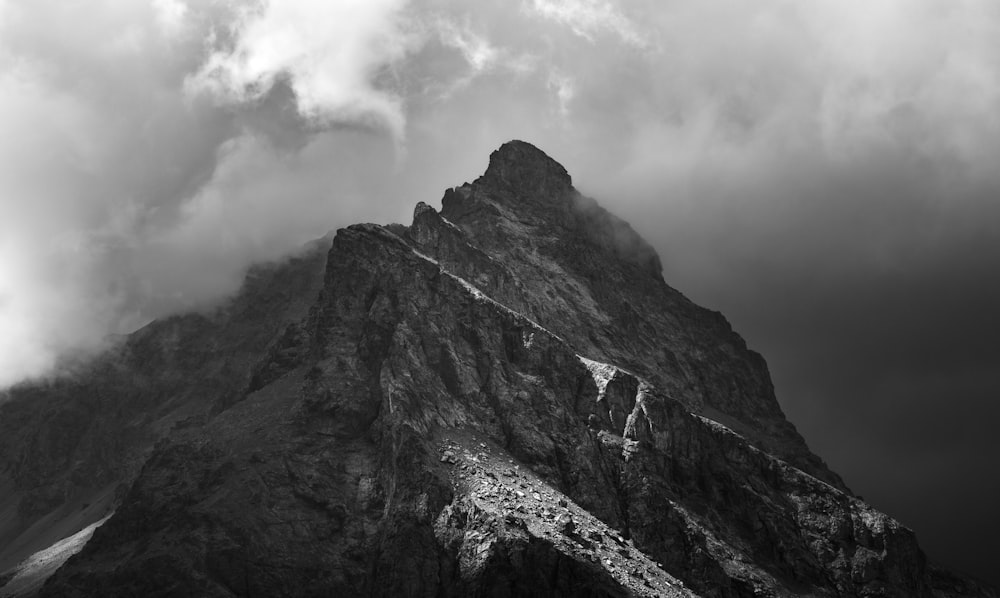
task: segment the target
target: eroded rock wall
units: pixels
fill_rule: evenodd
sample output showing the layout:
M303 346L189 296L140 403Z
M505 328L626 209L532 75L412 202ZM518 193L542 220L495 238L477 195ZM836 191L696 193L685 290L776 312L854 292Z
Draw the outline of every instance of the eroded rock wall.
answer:
M707 596L989 596L991 591L928 567L912 532L851 495L785 420L775 399L766 367L720 315L698 307L664 283L656 254L630 227L575 191L566 170L527 143L513 142L496 151L483 178L445 193L442 212L418 203L411 226L357 225L338 231L315 286L303 285L276 318L266 303L247 303L243 318L190 333L154 326L129 342L191 349L167 351L177 389L163 398L171 414L185 405L202 405L145 452L118 452L136 460L134 479L128 477L115 513L43 588L44 596ZM240 357L231 377L213 375L230 354Z

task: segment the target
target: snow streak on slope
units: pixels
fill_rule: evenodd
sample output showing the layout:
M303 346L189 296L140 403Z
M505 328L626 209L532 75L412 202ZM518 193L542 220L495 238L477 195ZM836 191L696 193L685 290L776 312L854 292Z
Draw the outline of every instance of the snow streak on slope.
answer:
M38 590L46 579L50 576L72 556L82 550L93 534L95 530L108 520L113 513L72 535L57 542L51 546L35 553L19 565L17 574L0 591L0 596L5 597L23 596Z
M512 309L488 296L478 288L467 280L450 272L440 265L439 261L420 252L414 249L410 248L413 253L426 261L438 266L439 271L457 282L471 294L476 300L488 303L504 311L521 320L525 321L538 330L543 332L560 341L565 343L564 339L523 314Z
M579 359L590 372L598 389L598 395L597 400L599 401L604 398L608 384L614 376L620 370L616 366L591 360L582 356L576 355Z

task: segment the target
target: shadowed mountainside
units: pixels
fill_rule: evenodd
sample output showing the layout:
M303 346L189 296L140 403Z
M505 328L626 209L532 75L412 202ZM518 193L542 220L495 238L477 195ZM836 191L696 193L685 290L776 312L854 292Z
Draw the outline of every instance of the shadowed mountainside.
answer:
M18 388L0 409L4 504L1 533L26 543L93 496L104 496L101 509L64 527L68 535L116 511L43 587L43 596L706 596L994 596L993 591L929 566L910 530L861 501L812 453L778 407L764 360L747 347L720 314L698 307L664 282L656 253L630 227L575 190L565 169L527 142L509 142L494 153L482 178L445 192L440 212L419 202L411 226L356 225L337 232L324 263L319 248L283 266L258 270L231 308L211 316L187 316L151 324L83 372L47 386Z

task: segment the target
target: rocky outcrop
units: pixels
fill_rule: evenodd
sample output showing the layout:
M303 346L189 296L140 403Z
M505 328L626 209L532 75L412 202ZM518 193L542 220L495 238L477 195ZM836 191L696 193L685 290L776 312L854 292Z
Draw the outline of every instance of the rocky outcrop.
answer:
M523 142L510 142L492 154L488 171L476 182L445 192L441 217L456 225L436 235L424 231L432 217L415 220L413 237L448 268L483 288L484 292L559 333L580 352L636 372L690 409L723 422L766 450L843 490L843 482L816 457L780 411L763 357L749 349L721 314L699 307L663 282L660 264L654 250L625 223L573 189L564 170L541 151ZM528 180L515 185L508 182L515 172ZM528 162L537 166L514 167L510 162ZM480 252L491 256L490 262L477 258Z
M251 268L240 295L226 306L203 313L185 315L153 322L129 336L89 363L79 364L58 379L12 388L0 404L0 574L11 569L30 555L44 549L102 519L113 510L148 457L157 439L182 429L196 427L244 393L253 365L259 362L274 340L288 325L306 316L320 289L330 238L305 246L302 254L285 262Z
M357 225L338 231L308 308L269 319L266 347L246 352L241 373L220 386L197 416L163 434L117 503L117 511L42 589L45 596L708 596L890 596L989 595L990 590L948 579L927 564L911 531L853 496L808 448L779 410L763 359L749 350L720 315L697 307L663 282L657 255L630 227L575 191L564 168L527 143L510 142L493 154L488 171L476 182L446 192L441 212L418 203L411 226ZM212 348L196 362L206 363L232 346L215 344L216 329L190 337ZM204 374L193 368L186 395L195 396Z

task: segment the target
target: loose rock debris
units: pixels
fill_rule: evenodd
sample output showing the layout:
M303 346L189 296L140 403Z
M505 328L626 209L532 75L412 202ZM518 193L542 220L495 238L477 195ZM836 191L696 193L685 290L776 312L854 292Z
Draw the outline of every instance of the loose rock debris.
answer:
M637 597L682 597L695 596L680 581L667 573L654 561L623 538L620 533L575 504L571 499L552 487L527 467L519 466L503 449L475 439L469 440L445 438L440 445L441 462L449 466L452 483L457 495L471 496L479 509L493 514L504 524L550 542L558 550L576 559L600 566L621 585Z

